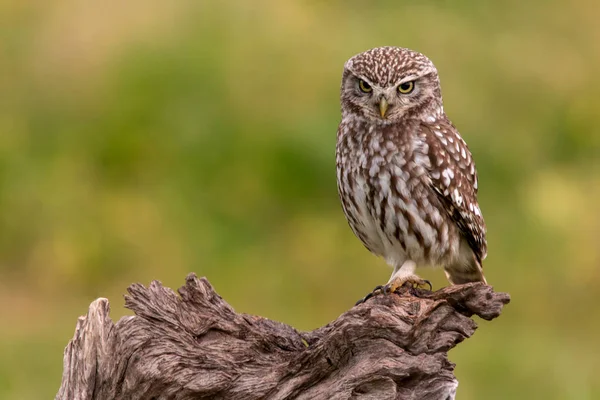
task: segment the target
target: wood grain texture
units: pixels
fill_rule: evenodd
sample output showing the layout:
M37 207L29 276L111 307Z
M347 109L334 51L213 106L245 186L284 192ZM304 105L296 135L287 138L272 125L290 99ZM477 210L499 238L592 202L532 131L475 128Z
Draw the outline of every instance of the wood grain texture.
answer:
M404 288L397 294L375 296L363 304L354 307L329 324L311 332L300 332L290 326L260 317L238 313L217 294L207 280L190 274L177 294L154 280L148 288L138 284L130 285L125 306L135 312L135 316L125 317L114 324L109 316L108 299L97 299L91 304L87 316L79 318L73 338L65 349L62 382L55 399L112 399L335 399L423 399L439 400L454 399L458 383L453 374L454 364L447 359L447 351L474 333L477 324L469 317L475 314L487 320L499 317L502 307L510 301L508 294L494 292L490 286L479 283L448 287L435 292Z

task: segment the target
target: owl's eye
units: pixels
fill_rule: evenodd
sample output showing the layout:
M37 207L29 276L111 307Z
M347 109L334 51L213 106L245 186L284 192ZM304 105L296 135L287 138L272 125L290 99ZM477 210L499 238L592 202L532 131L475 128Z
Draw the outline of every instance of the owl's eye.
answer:
M372 88L369 83L361 79L359 81L359 87L362 92L366 93L370 93L372 90Z
M408 81L410 82L405 82L399 85L398 88L398 92L402 94L407 94L413 91L414 87L414 81Z

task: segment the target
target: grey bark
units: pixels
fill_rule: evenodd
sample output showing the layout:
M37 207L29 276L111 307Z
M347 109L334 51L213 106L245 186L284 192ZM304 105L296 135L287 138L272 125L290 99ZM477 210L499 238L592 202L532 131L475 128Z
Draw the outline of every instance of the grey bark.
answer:
M125 306L135 312L135 316L121 318L115 325L109 317L109 301L101 298L92 303L86 316L79 318L73 338L65 349L62 382L55 399L108 399L270 399L424 399L439 400L454 399L458 383L453 374L454 364L447 359L447 351L474 333L477 324L470 318L474 313L487 321L496 318L510 299L508 294L494 292L491 287L480 283L447 287L435 292L403 287L398 294L376 296L346 312L328 325L310 332L301 332L288 325L256 316L236 313L213 289L208 281L191 273L177 294L155 281L148 287L138 284L130 285Z

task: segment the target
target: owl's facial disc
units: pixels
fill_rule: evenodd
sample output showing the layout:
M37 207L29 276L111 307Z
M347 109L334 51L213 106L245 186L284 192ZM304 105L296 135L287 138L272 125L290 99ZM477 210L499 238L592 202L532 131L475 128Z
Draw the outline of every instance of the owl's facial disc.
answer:
M441 108L442 101L438 75L434 65L427 57L419 53L408 49L395 47L379 47L356 55L348 60L345 64L341 92L342 114L350 114L377 123L387 124L401 121L407 118L422 117L430 114Z

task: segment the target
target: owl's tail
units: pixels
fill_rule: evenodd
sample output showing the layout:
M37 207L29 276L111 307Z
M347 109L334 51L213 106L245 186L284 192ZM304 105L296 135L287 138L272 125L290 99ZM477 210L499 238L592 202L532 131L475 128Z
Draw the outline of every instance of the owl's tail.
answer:
M448 280L453 284L461 284L473 282L482 282L487 284L480 262L474 260L474 262L467 264L455 264L447 266L444 269L446 275Z

